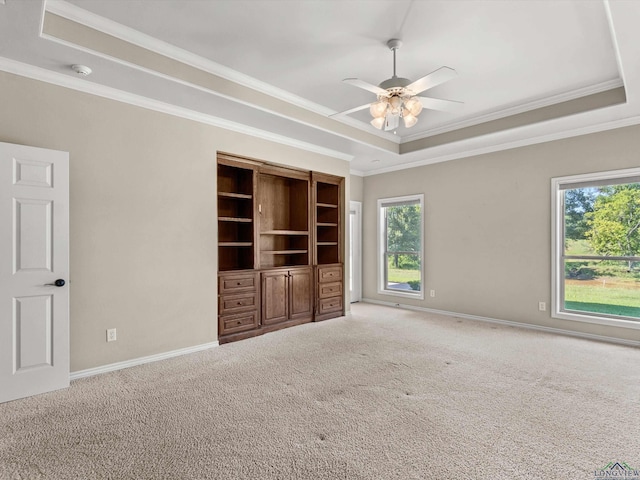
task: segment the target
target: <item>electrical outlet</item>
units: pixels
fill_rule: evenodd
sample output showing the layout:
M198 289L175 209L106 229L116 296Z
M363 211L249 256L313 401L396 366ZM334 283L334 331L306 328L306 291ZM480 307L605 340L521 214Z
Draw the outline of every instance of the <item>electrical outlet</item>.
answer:
M539 302L539 311L546 311L546 303L544 302Z
M116 327L111 329L107 329L106 333L107 335L107 342L117 341Z
M436 295L436 291L434 290L430 290L430 297L435 297Z

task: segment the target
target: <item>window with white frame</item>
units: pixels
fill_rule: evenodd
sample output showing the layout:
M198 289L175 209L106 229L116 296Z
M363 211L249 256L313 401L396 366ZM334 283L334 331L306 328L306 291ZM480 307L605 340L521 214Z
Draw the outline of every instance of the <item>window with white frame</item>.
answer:
M378 200L378 206L379 220L378 224L379 238L379 293L412 297L423 298L423 194L405 196Z
M557 318L636 328L640 328L640 169L622 170L557 178L552 179L553 208L553 254L554 258L553 289L553 316Z

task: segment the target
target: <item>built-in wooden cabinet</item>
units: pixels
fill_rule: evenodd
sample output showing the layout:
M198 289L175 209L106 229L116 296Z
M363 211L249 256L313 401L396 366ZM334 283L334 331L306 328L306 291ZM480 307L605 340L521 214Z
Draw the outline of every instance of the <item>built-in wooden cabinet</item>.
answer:
M343 293L343 269L342 264L333 264L331 265L320 265L316 266L316 301L315 320L318 321L343 315L344 311L343 300L344 296Z
M248 271L232 271L219 273L218 293L219 305L219 335L224 336L252 330L259 327L260 319L260 301L259 272L252 270Z
M218 157L218 254L220 271L242 270L255 268L256 246L255 202L257 187L256 183L257 173L255 165L248 163L243 164L227 157Z
M289 321L298 321L303 322L312 320L313 312L313 280L311 267L294 267L296 268L268 270L261 273L262 279L262 320L263 324L268 325Z
M221 344L313 320L323 320L344 314L342 253L344 242L343 222L344 198L343 178L324 174L287 168L225 154L218 154L218 167L219 336Z
M316 271L315 288L315 320L317 321L340 316L344 314L343 270L342 257L344 237L342 220L344 200L343 178L314 172L312 178L315 235L314 248L314 263Z
M265 167L260 170L258 191L259 195L258 209L260 242L259 248L260 256L260 268L268 268L299 265L310 265L311 250L309 203L309 174L276 167Z
M343 178L313 172L312 178L315 236L314 248L315 246L314 264L321 265L338 263L342 261L342 253L343 237L341 225L343 199Z

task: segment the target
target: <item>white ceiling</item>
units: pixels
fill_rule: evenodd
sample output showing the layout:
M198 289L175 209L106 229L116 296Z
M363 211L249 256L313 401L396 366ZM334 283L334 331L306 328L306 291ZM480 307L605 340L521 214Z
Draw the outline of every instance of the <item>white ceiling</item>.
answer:
M637 123L640 107L635 102L640 56L640 2L621 0L499 0L209 0L48 0L0 0L0 69L106 95L129 94L140 104L173 105L180 114L233 128L351 160L353 172L370 174L404 167ZM269 107L210 88L206 90L93 50L86 45L66 44L41 34L44 9L86 25L248 86L316 114L317 120L290 114L286 108ZM376 100L372 94L341 82L351 76L376 85L392 75L392 55L384 43L391 38L400 38L405 42L397 54L398 75L415 80L446 64L457 71L458 77L427 92L423 95L465 102L463 108L454 114L424 110L413 128L399 127L395 135L370 127L368 110L326 121L328 115ZM471 125L612 88L625 84L627 103L400 154L402 144ZM85 79L69 78L75 75L68 68L71 63L87 63L95 72Z

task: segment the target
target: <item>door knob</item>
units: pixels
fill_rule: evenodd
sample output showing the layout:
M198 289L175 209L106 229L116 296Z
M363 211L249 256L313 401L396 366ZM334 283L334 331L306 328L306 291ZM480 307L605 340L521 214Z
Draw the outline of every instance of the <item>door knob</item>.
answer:
M57 279L54 283L45 284L45 286L52 286L61 287L65 285L65 280L61 279Z

